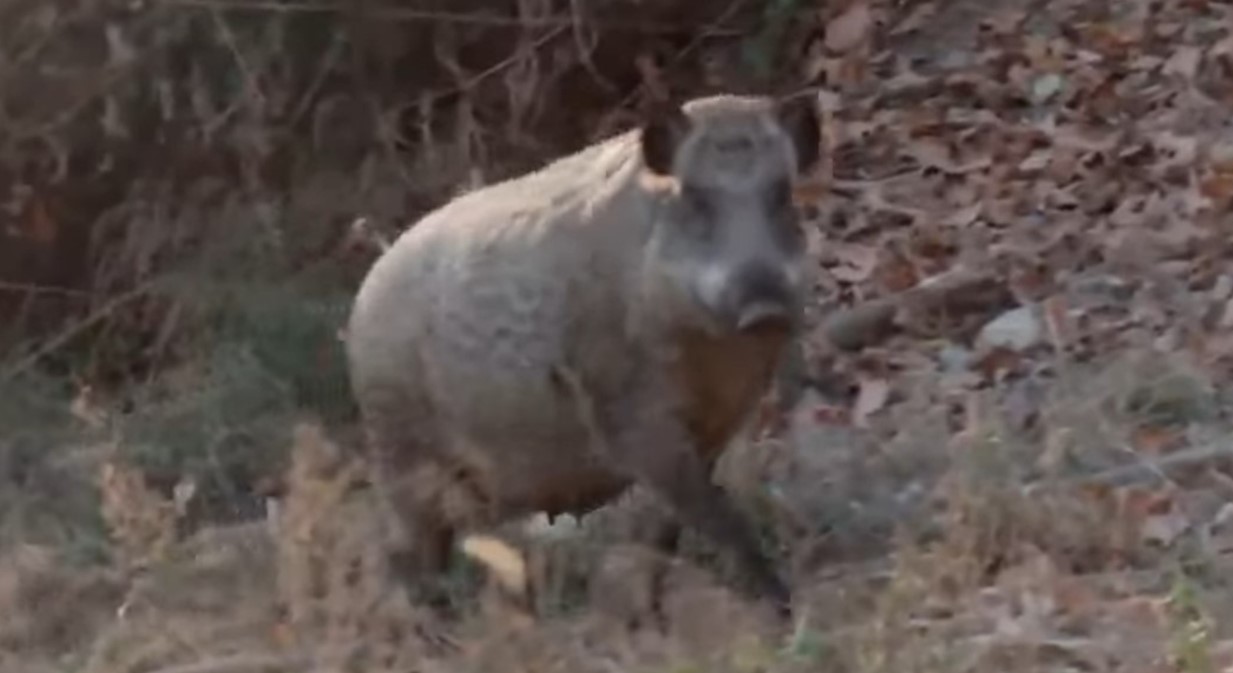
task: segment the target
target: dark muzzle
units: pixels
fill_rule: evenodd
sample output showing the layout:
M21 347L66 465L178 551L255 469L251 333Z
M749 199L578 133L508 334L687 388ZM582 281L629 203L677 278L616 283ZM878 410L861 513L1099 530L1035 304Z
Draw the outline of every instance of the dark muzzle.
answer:
M734 275L729 291L728 309L737 330L742 332L769 329L789 329L793 323L795 297L787 280L781 272L761 265L750 265Z

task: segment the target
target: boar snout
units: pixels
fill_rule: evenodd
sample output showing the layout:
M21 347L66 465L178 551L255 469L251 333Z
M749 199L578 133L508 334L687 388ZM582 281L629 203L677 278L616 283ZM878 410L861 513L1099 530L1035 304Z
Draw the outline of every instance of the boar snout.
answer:
M795 296L789 278L783 272L764 264L751 264L740 268L732 274L723 298L725 313L731 318L733 326L740 332L773 329L789 329L793 321Z

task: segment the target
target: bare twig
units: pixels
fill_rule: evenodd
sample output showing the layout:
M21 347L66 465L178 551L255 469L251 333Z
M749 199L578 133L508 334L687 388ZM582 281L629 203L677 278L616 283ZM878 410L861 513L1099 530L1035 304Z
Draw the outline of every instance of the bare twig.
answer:
M329 50L321 59L315 77L303 94L290 117L290 125L295 127L311 109L313 100L326 81L331 71L340 60L343 52L344 42L336 37L331 43Z
M534 18L523 18L403 8L383 8L378 10L367 10L371 17L389 21L417 21L501 27L531 28L536 27L573 27L577 18L573 16L553 16ZM157 0L165 6L208 9L219 11L269 13L306 13L333 14L345 11L343 6L290 2L226 0ZM605 20L593 20L595 25L606 30L623 30L647 33L683 33L695 31L695 26L665 24L642 21ZM708 29L709 35L741 35L742 31Z
M115 85L139 71L140 63L106 68L85 87L83 93L70 103L61 107L60 111L51 119L33 124L18 125L10 120L5 120L10 126L4 129L3 147L2 151L9 152L20 143L32 138L48 135L66 125L102 96L113 90Z
M233 31L216 8L210 14L219 35L231 54L242 77L245 89L260 105L265 106L266 98L263 94L252 69L241 52Z
M674 55L666 65L670 67L678 63L695 50L707 39L723 35L743 35L749 31L736 31L719 28L720 26L731 18L743 7L747 0L732 0L706 27L699 31L689 43ZM617 104L616 108L623 108L629 104L644 91L647 83L643 82L636 87Z
M573 20L573 32L580 64L591 74L594 81L609 92L613 93L617 91L617 86L601 73L596 66L592 58L592 52L597 41L597 33L592 18L585 16L580 0L570 0L571 16Z
M427 92L414 103L422 109L428 109L438 100L470 90L481 82L500 73L516 64L526 51L539 49L554 39L566 33L573 24L559 25L540 36L525 47L519 46L510 56L479 72L450 89L433 92ZM395 143L392 138L394 134L385 121L376 101L369 98L369 104L373 111L382 145L389 156L396 157ZM409 185L413 182L410 176L400 162L395 160L392 164L398 167L403 180Z
M69 288L3 281L0 281L0 291L6 291L18 293L35 295L40 294L51 294L82 298L89 296L86 292Z
M91 327L109 317L121 307L148 294L156 283L149 281L112 298L86 316L43 344L0 374L0 383L8 383L34 366L43 358L59 349Z
M1180 450L1154 460L1142 460L1132 464L1120 466L1093 473L1068 477L1060 479L1044 479L1031 482L1024 487L1026 493L1049 487L1068 487L1090 485L1121 487L1168 480L1170 471L1211 462L1226 458L1233 458L1233 443L1224 442L1202 445Z
M154 673L284 673L292 671L306 671L311 669L313 664L312 658L303 654L284 655L270 654L239 654L188 664L178 665L157 669Z
M454 89L437 93L430 98L435 100L471 89L484 80L503 71L515 64L525 51L518 49L508 57L474 75ZM527 48L531 50L538 49L557 37L563 34L571 28L573 24L562 24L533 41Z
M81 86L81 94L72 101L60 106L58 113L48 120L38 123L23 123L6 115L4 110L0 109L0 151L7 152L20 143L32 138L49 135L70 122L97 100L115 89L115 85L134 75L140 74L144 69L152 64L152 60L140 58L126 64L108 64ZM0 91L4 89L13 70L18 66L37 61L44 48L63 36L63 27L74 24L80 17L88 15L87 9L64 16L28 51L11 58L0 72ZM157 12L147 12L133 28L142 29L163 18Z

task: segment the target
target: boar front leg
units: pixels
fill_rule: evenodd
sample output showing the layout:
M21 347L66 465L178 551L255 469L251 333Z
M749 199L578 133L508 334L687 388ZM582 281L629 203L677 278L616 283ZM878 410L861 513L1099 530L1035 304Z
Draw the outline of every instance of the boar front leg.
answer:
M681 522L695 528L735 555L735 559L756 590L773 601L782 612L789 608L790 592L768 558L763 555L751 525L738 511L727 494L711 480L710 471L696 450L684 426L674 414L670 403L669 382L656 375L639 373L637 384L614 400L593 400L577 377L565 377L579 405L579 412L591 432L593 445L613 467L646 486L672 509Z

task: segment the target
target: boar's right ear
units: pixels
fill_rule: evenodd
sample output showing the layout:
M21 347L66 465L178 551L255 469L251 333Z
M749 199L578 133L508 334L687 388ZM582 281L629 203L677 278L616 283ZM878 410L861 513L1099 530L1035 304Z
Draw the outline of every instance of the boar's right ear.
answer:
M689 119L680 106L668 103L662 103L656 105L648 111L641 129L641 151L644 164L651 172L665 176L670 175L677 148L684 137L689 127Z
M778 101L776 113L778 120L794 145L798 161L798 172L807 174L815 167L820 158L820 147L822 140L820 124L820 116L813 100L807 97L799 96Z

